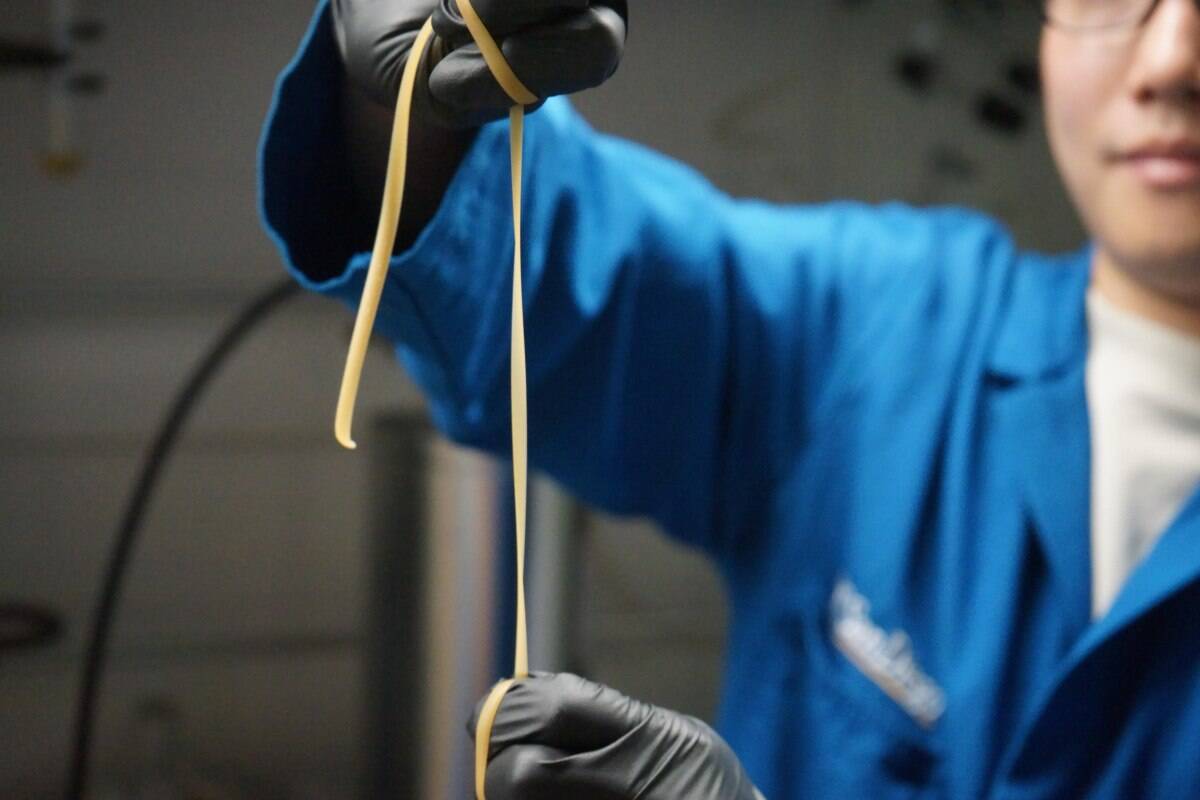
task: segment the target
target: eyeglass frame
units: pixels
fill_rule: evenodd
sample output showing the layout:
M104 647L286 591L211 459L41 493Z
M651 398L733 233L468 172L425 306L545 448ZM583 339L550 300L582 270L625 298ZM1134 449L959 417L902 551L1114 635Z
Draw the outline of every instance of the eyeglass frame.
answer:
M1097 25L1074 25L1057 20L1050 16L1046 10L1049 0L1027 0L1030 4L1034 6L1042 22L1065 32L1083 34L1110 32L1132 31L1144 26L1151 18L1160 5L1161 0L1149 0L1144 12L1139 16L1134 16L1127 20ZM1199 8L1200 0L1195 0Z

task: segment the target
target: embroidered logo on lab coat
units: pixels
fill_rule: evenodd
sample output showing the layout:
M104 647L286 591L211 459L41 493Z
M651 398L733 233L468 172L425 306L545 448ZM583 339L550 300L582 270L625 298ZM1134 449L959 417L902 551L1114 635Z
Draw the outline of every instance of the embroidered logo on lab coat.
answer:
M941 716L945 707L944 692L917 664L908 635L901 630L886 632L874 623L869 616L870 604L847 578L840 578L835 586L830 604L832 638L839 650L864 674L894 700L923 727L931 727Z

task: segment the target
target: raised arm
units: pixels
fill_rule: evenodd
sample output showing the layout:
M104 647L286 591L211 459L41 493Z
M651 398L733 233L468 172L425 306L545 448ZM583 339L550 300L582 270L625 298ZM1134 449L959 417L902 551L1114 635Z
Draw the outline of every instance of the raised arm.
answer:
M526 129L525 300L527 319L531 461L586 499L612 511L650 515L669 532L723 557L755 546L773 491L806 440L828 379L888 332L881 319L919 320L913 309L937 290L935 265L946 230L965 228L961 221L900 208L874 209L849 204L785 208L729 198L690 169L636 145L597 134L561 99L530 116ZM466 150L433 216L391 266L376 330L396 342L399 358L427 395L438 427L461 442L504 453L508 446L508 306L511 245L506 124L494 122L481 128ZM356 305L369 255L374 210L357 208L340 111L345 100L343 72L330 20L322 11L300 55L281 82L264 142L262 161L264 215L294 273L309 287Z

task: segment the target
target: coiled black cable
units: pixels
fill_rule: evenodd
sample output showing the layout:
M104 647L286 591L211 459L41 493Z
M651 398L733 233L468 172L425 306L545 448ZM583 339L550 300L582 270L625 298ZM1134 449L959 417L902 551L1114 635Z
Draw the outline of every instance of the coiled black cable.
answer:
M290 278L273 285L256 297L233 319L194 368L177 394L148 451L121 520L105 571L93 616L84 661L75 719L72 750L66 792L66 800L83 800L89 769L91 739L94 727L96 701L103 676L109 636L123 582L146 510L161 472L190 413L227 358L237 347L245 336L275 309L298 292L298 287Z

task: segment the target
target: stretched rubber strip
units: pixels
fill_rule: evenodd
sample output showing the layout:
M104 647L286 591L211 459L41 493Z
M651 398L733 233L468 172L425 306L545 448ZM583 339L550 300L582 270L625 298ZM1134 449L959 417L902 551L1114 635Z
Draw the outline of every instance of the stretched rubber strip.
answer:
M516 544L517 550L517 609L514 676L520 679L528 675L527 635L524 584L527 484L527 390L523 304L521 241L521 198L523 162L523 129L524 111L519 105L510 109L510 153L514 234L514 254L512 282L510 377L512 447Z
M521 273L521 189L524 109L515 105L510 111L510 149L515 247L513 273L510 391L511 396L514 503L516 515L517 577L517 609L514 678L500 682L493 689L486 700L477 722L475 734L475 779L477 800L485 800L485 782L492 728L504 696L517 680L528 676L528 663L524 576L526 533L527 467L527 409Z
M510 374L512 445L517 562L517 610L514 677L497 684L487 698L476 727L476 798L485 800L484 785L492 728L503 698L515 681L528 676L527 634L524 583L527 483L527 402L521 266L521 198L523 163L523 107L538 100L517 78L469 0L458 0L459 10L491 73L515 105L510 110L510 155L514 242L512 289ZM432 22L428 19L417 37L402 76L392 134L382 208L370 265L359 307L341 387L335 421L335 437L348 450L356 446L351 436L353 413L365 355L386 278L389 261L394 248L405 183L409 125L416 74L432 33Z
M497 44L471 4L470 0L459 0L458 7L470 34L478 47L487 65L493 76L513 102L518 105L531 105L539 99L529 91L514 73Z
M514 678L497 684L487 698L476 725L475 738L475 779L477 800L485 800L485 782L492 728L504 696L517 680L528 677L527 631L524 586L524 570L526 535L527 467L527 388L523 317L521 209L522 199L524 105L536 102L537 98L519 81L468 0L458 0L459 9L493 76L515 104L510 110L510 162L514 241L511 324L510 386L515 525L517 556L517 607Z

